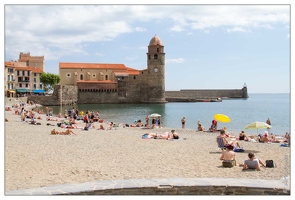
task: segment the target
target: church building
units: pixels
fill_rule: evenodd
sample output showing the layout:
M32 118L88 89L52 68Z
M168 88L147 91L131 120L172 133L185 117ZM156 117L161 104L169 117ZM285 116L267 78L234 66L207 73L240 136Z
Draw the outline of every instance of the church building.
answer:
M127 67L123 64L88 63L59 62L59 73L61 80L59 85L62 90L63 96L67 97L76 96L77 103L85 104L88 103L155 103L165 103L165 56L164 47L159 37L156 34L150 41L147 54L147 69L139 70Z

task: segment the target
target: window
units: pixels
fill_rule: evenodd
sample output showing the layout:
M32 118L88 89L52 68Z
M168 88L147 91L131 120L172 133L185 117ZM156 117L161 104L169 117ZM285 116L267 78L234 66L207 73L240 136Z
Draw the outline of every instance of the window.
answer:
M27 72L28 76L30 76L30 71Z
M148 57L149 61L151 59L149 54Z
M34 73L34 76L36 76L36 73Z
M157 52L159 52L159 48L157 48Z
M9 68L8 69L8 73L13 73L13 69Z
M39 64L35 63L35 67L38 67L38 65Z
M19 76L19 71L17 71L17 76Z
M22 88L22 84L20 82L19 87Z
M80 80L83 80L83 74L80 75Z
M34 87L35 90L36 88L36 84L35 83L33 87Z
M25 76L25 71L22 71L22 76Z
M105 80L108 80L108 75L105 75Z
M96 74L92 74L92 77L95 78L96 76Z
M134 79L136 79L136 76L134 76Z
M154 59L158 59L158 55L156 53L154 56Z
M67 77L71 77L71 73L67 73L66 76Z
M8 75L8 81L12 81L10 79L10 75Z
M25 87L28 88L28 84L26 84Z
M34 83L36 83L36 78L34 78Z

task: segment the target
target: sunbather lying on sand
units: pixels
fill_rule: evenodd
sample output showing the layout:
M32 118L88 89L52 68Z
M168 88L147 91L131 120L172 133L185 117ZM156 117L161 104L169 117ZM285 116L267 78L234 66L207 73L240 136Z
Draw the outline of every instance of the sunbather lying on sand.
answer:
M51 132L51 134L56 135L73 135L71 134L76 135L72 130L68 129L65 131L56 131L54 128Z

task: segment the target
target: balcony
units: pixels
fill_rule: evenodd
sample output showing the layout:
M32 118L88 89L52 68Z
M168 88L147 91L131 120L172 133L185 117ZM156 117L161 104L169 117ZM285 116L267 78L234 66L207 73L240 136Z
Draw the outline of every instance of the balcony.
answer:
M26 83L30 83L30 80L18 80L19 83L25 82Z

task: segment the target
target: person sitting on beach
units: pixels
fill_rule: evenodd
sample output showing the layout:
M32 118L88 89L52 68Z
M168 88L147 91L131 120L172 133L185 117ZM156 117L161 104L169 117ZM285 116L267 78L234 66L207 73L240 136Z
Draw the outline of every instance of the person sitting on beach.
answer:
M250 152L248 155L248 158L250 158L244 161L243 170L250 169L255 169L259 171L260 171L260 165L264 167L265 167L265 165L259 158L255 158L255 157L254 153Z
M62 116L60 112L57 117L60 118L62 118Z
M205 128L200 124L202 123L199 123L201 121L198 121L198 127L198 131L205 131Z
M219 142L219 138L222 138L223 142L223 144L224 148L227 144L230 144L234 146L234 148L241 148L240 144L236 141L232 141L228 142L226 139L225 132L223 129L220 131L220 135L218 136L217 137L217 143Z
M174 139L179 139L179 135L174 131L176 130L171 130L173 140Z
M243 130L242 130L240 134L239 135L239 140L241 140L248 141L248 137L246 135Z
M64 113L64 118L67 118L68 117L67 110L65 110Z
M100 127L96 130L105 130L104 126L101 124L100 123Z
M287 131L284 137L285 138L284 143L287 143L288 146L290 146L290 135Z
M259 135L259 142L262 143L268 143L270 139L269 140L268 133L266 130L263 136Z
M228 145L225 145L226 149L225 151L222 151L222 156L221 154L220 160L222 160L222 166L225 167L231 167L236 166L235 152L233 151L234 147L234 146L230 144L226 144Z
M109 126L109 130L112 130L113 128L113 122L111 122Z

